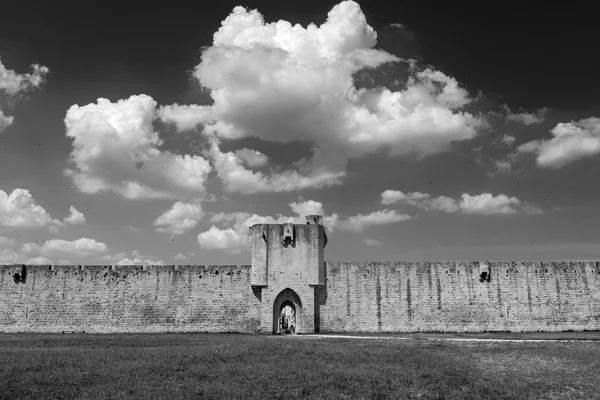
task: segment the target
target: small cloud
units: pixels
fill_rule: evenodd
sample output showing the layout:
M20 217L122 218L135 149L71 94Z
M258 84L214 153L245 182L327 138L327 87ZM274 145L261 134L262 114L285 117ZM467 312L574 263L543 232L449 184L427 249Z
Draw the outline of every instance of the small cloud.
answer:
M141 229L130 225L125 227L127 228L125 229L127 229L134 232L140 232L141 230Z
M517 122L521 123L525 125L529 125L542 123L545 119L546 115L549 110L548 108L542 108L533 113L524 112L516 113L512 113L509 107L505 105L504 108L506 112L506 119L509 121Z
M497 172L502 173L509 173L511 170L512 166L512 162L509 160L496 160L494 162L496 169Z
M74 206L70 206L70 212L71 214L62 221L64 222L71 225L81 224L85 223L86 219L83 213L79 212Z
M513 144L516 138L515 137L511 135L506 135L506 134L502 137L501 141L505 144L509 146Z
M382 244L382 242L373 239L367 238L366 237L363 241L366 245L373 246L381 246Z
M187 260L188 258L187 256L181 253L180 253L173 257L176 259L181 260Z

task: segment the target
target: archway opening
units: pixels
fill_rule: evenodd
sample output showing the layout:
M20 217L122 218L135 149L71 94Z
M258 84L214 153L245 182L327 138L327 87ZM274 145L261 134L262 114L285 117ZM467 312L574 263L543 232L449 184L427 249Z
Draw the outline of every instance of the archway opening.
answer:
M280 333L285 334L294 334L296 330L296 312L294 304L290 301L286 301L281 305L280 318L280 324L279 329Z
M291 289L287 288L280 292L273 302L273 333L284 334L293 334L301 332L302 310L302 304L298 295Z

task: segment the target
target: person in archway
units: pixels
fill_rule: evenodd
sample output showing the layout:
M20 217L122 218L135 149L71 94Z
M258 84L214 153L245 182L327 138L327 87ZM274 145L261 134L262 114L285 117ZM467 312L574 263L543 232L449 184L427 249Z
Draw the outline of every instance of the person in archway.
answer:
M283 313L281 316L281 333L286 333L288 328L287 323L287 319L285 315Z

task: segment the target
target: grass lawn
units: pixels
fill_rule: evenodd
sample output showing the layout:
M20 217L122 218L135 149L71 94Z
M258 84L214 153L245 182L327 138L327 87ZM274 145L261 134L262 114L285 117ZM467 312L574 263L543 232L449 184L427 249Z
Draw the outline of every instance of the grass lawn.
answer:
M406 340L376 340L238 335L186 334L126 334L104 335L80 334L0 334L0 399L51 399L177 398L269 399L318 398L482 399L600 399L600 342L495 343Z

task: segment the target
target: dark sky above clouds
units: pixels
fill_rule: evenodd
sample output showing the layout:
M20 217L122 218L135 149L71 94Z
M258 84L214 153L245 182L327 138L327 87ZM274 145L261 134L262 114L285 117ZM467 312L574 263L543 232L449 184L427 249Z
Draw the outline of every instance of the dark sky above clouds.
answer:
M330 237L325 256L330 260L475 260L598 259L598 171L600 148L600 81L596 78L599 59L594 11L575 5L528 6L522 2L481 5L445 3L363 1L354 2L171 2L155 9L146 2L103 2L19 3L0 5L0 262L77 263L249 263L246 229L252 223L294 220L309 212L325 211Z

